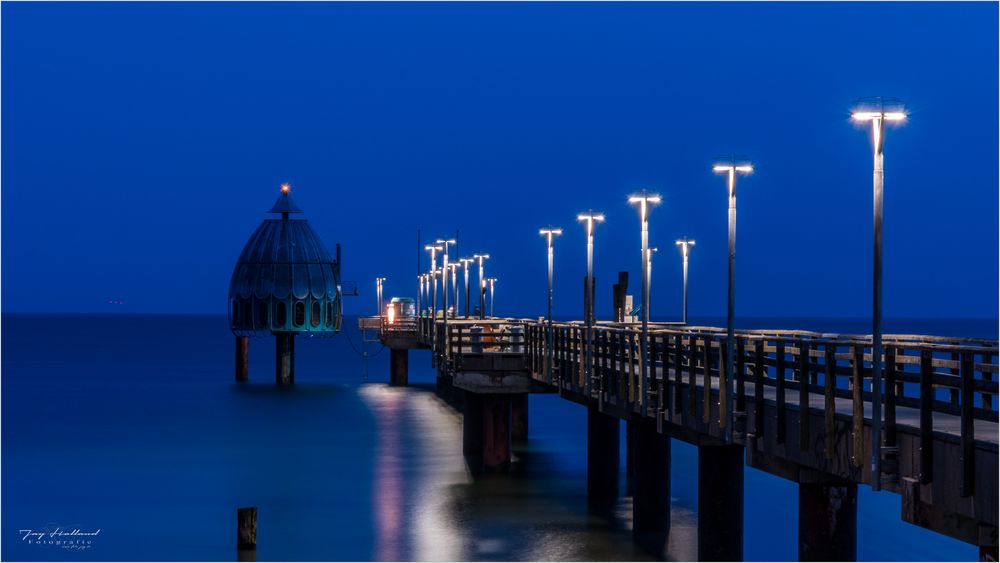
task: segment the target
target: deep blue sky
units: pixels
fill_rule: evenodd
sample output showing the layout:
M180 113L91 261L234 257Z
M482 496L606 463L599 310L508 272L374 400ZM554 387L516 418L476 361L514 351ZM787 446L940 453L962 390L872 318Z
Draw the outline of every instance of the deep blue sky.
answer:
M723 178L710 172L714 158L733 151L751 157L758 171L739 185L737 313L750 316L868 315L871 301L871 157L868 131L848 121L852 99L870 95L902 96L913 113L908 123L889 132L886 147L885 315L995 317L998 305L998 70L997 4L431 4L2 4L2 310L10 311L224 312L232 264L284 181L291 182L297 200L328 245L344 244L343 277L358 281L364 295L346 302L348 312L371 312L373 277L388 276L387 295L415 293L415 230L422 227L425 239L460 230L460 252L489 251L488 274L498 276L497 313L543 314L545 302L545 252L537 228L550 223L565 228L556 248L556 311L567 316L580 309L585 239L575 213L590 207L607 213L597 233L598 314L610 309L610 287L615 271L629 269L638 295L639 223L625 196L641 187L661 192L665 201L651 215L651 241L662 249L654 260L653 315L673 319L680 309L680 259L672 241L685 234L699 240L691 261L691 314L724 315L726 290L726 196Z

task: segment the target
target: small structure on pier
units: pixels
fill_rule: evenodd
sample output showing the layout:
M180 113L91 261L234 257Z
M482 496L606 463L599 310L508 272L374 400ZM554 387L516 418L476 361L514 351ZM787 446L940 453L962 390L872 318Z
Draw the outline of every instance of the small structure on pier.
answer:
M332 257L306 219L290 219L289 215L303 212L292 200L289 185L283 184L277 201L268 213L280 214L280 219L265 219L249 238L234 267L229 290L229 318L232 331L236 337L236 380L246 380L248 376L248 337L274 335L276 340L276 381L280 384L294 383L294 337L299 333L307 333L311 336L328 336L340 331L342 320L342 293L340 275L340 245L336 245L336 258Z

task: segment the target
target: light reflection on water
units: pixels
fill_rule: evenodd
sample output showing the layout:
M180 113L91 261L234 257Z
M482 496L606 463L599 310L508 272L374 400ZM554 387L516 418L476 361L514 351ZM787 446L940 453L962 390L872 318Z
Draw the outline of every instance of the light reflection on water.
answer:
M585 465L582 476L578 459L571 464L559 459L568 454L578 456L586 452L547 451L530 439L526 448L516 452L512 473L504 475L488 475L473 479L467 471L462 453L462 417L427 390L370 385L359 388L359 395L378 421L373 490L373 516L377 540L375 558L382 560L647 560L651 558L631 543L631 499L623 496L610 519L591 514L586 507ZM694 518L689 510L675 506L669 550L671 558L692 559L695 535Z

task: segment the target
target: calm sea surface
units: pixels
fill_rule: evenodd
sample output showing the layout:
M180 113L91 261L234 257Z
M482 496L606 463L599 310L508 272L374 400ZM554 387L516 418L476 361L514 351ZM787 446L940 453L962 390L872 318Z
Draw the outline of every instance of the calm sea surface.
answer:
M238 506L259 506L257 557L266 560L643 560L630 541L631 500L623 497L615 521L589 515L586 506L586 409L552 395L530 397L530 443L518 453L515 473L473 481L465 470L461 449L461 418L431 393L434 378L427 352L410 352L410 389L387 388L388 353L372 343L366 371L354 318L344 320L349 332L326 340L298 339L295 387L275 388L273 339L251 339L250 383L233 382L233 340L223 316L81 316L4 315L2 319L2 559L13 560L235 560L235 513ZM898 495L859 488L859 557L868 560L976 560L977 548L901 522ZM791 560L796 558L796 485L754 470L746 469L745 557L749 560ZM672 466L673 524L668 552L675 559L696 558L696 449L675 440ZM996 320L887 320L887 331L997 338ZM746 326L866 333L867 322L849 319L805 320L743 319ZM59 529L100 530L85 551L27 542L21 532ZM718 326L718 318L699 321Z

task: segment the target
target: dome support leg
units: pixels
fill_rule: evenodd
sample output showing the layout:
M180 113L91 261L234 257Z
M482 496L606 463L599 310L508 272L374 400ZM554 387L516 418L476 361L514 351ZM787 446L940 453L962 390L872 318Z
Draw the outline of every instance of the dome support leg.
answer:
M280 385L294 384L294 332L275 332L276 346L276 383Z
M235 339L235 377L236 381L248 381L248 336L237 336Z

